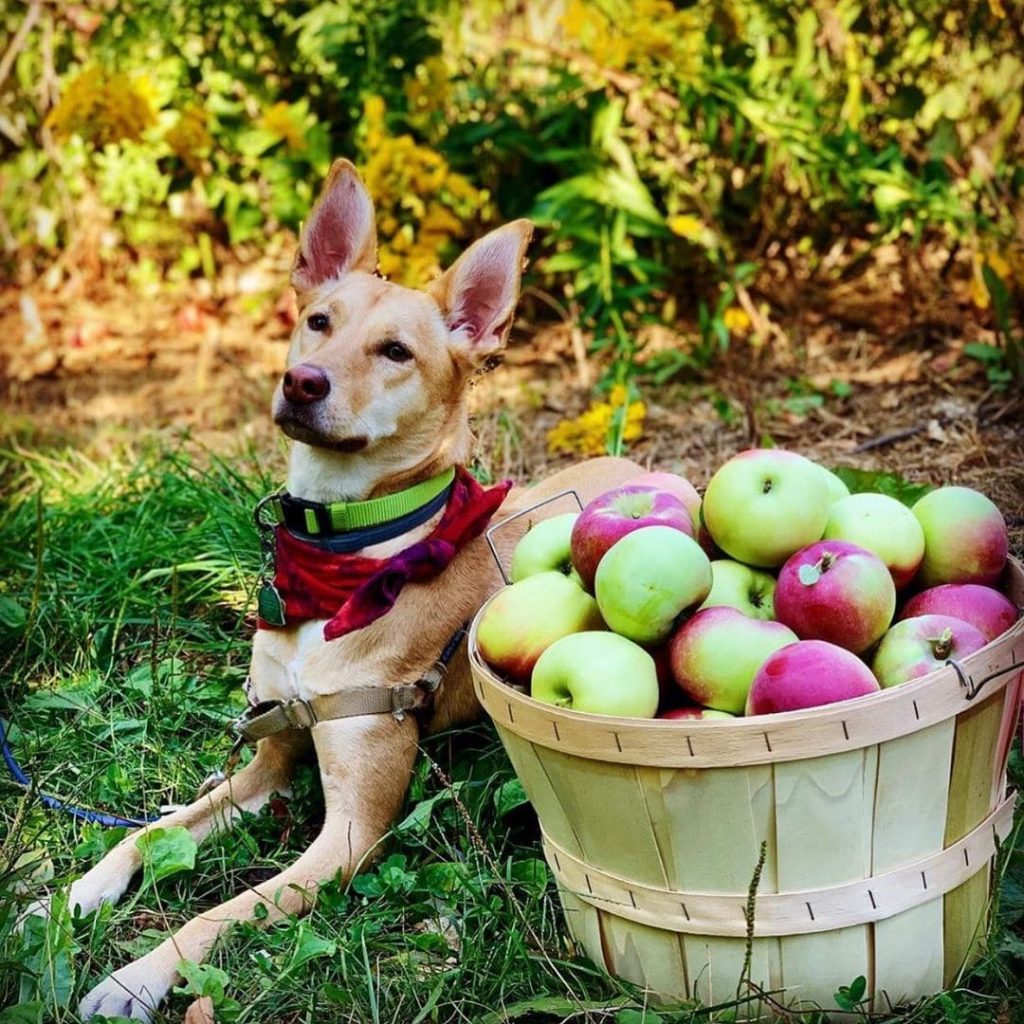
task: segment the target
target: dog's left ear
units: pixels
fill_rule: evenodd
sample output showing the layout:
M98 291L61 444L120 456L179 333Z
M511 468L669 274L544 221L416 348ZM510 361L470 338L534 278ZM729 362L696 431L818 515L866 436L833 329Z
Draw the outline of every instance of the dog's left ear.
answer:
M526 250L534 227L528 220L520 219L494 230L476 242L439 278L428 286L427 291L437 302L448 325L453 341L471 365L479 366L505 346L519 295Z

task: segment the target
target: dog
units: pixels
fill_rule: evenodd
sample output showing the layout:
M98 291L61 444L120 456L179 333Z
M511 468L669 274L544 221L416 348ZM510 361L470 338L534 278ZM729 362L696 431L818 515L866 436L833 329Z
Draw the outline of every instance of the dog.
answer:
M336 161L302 231L291 277L301 311L273 403L274 420L292 440L286 488L300 514L317 505L407 494L468 464L474 443L466 409L470 378L506 346L533 226L521 219L492 231L469 247L450 268L421 292L377 277L374 204L351 162ZM146 955L110 974L83 998L79 1010L85 1021L98 1014L148 1020L178 980L179 960L204 961L219 937L236 921L272 921L308 910L320 882L348 877L372 856L399 813L412 772L420 735L467 723L479 714L464 649L459 651L430 707L417 714L367 713L320 721L296 721L258 741L254 759L195 803L161 817L159 827L184 826L199 842L216 829L228 828L241 811L256 812L276 793L287 794L293 765L313 746L321 777L326 808L322 832L287 870L191 920ZM379 698L430 673L439 653L503 581L476 521L446 566L430 578L412 574L393 595L386 585L385 613L373 605L332 640L329 613L257 630L253 643L250 682L256 709L368 695ZM494 520L572 488L584 502L642 471L625 459L603 458L559 472L529 490L486 495L488 503L503 502ZM71 887L70 902L85 914L120 898L143 862L137 841L144 828L129 835ZM426 521L355 552L377 565L430 540L450 513L450 504ZM498 533L504 558L528 524L523 517ZM277 577L261 594L260 615L275 616ZM295 583L286 581L282 612L295 594Z

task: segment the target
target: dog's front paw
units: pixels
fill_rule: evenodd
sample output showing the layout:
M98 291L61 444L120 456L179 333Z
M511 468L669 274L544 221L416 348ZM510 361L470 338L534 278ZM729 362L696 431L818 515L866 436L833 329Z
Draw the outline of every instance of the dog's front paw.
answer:
M155 976L147 969L144 959L135 962L117 971L95 986L82 1000L79 1006L79 1015L86 1023L98 1014L104 1017L119 1017L148 1022L152 1020L158 1006L166 996L175 979L168 980Z

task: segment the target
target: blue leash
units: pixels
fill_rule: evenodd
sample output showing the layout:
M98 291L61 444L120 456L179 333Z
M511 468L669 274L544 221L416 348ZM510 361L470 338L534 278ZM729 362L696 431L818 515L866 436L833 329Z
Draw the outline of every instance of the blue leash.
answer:
M106 827L136 827L160 820L160 815L142 818L130 818L82 807L72 805L50 794L36 793L42 804L49 809L63 811L76 819ZM15 758L9 743L6 723L0 718L0 752L11 776L18 785L27 790L31 790L32 783Z

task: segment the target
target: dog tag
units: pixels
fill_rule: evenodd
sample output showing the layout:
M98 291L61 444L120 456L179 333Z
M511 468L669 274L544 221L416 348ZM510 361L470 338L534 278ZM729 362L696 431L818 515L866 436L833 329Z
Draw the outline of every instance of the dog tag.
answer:
M286 625L284 602L275 586L268 582L261 585L258 593L257 608L259 617L271 626L282 627Z

